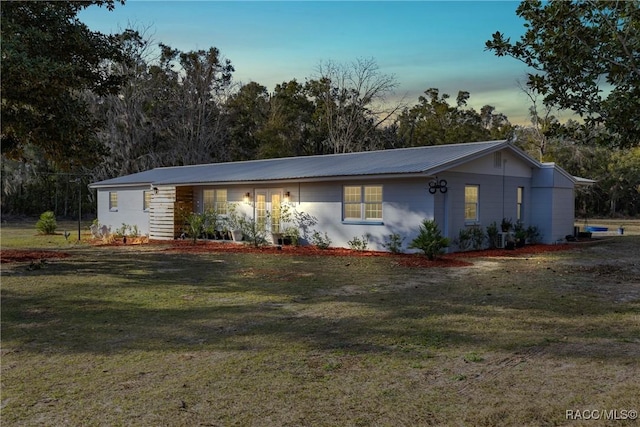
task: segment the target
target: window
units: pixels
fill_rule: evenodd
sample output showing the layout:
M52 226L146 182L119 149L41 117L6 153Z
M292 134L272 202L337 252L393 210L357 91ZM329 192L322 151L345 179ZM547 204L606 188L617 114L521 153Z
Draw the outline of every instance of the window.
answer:
M151 191L147 190L144 191L143 200L143 210L145 211L149 211L151 198Z
M383 216L382 209L382 186L378 185L373 185L369 186L345 186L343 197L343 216L344 220L360 220L371 221L382 220Z
M517 190L516 214L516 218L519 222L523 220L523 199L524 187L518 187Z
M117 192L109 192L109 210L112 211L117 211L118 209L118 196Z
M470 223L474 223L478 222L479 216L478 208L479 206L478 199L479 191L479 185L465 185L465 222Z
M203 210L213 210L218 214L225 215L228 213L227 206L227 189L204 189L203 192Z

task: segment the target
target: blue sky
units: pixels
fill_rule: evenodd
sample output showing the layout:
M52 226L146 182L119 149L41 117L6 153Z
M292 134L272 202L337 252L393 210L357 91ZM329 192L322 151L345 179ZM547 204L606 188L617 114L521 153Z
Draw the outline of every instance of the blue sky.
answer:
M350 62L358 58L375 58L382 73L395 75L399 84L393 97L404 98L409 105L417 104L419 95L429 88L434 87L454 98L459 90L469 91L471 95L469 104L478 111L485 103L495 106L498 112L506 114L512 123L527 124L530 103L517 84L526 80L526 67L517 60L505 57L499 58L484 49L485 42L496 31L504 32L514 40L524 33L523 21L514 14L519 2L509 1L352 1L336 2L284 1L154 1L128 0L124 6L118 4L113 12L93 6L80 13L79 18L92 29L106 33L118 32L128 27L151 27L152 39L183 51L205 49L214 46L235 66L234 80L244 83L255 81L272 90L276 84L294 79L304 83L305 78L312 78L320 61Z

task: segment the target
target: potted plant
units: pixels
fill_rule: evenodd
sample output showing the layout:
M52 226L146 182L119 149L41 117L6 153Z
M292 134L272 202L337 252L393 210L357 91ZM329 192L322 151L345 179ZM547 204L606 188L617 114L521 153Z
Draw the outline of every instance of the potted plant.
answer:
M274 244L281 245L299 245L300 231L298 227L293 225L295 221L295 216L296 212L291 209L287 204L280 204L278 219L280 225L279 232L272 232L272 240Z
M283 244L286 245L293 245L297 246L299 244L300 236L300 232L298 228L293 226L290 226L285 229L283 233Z

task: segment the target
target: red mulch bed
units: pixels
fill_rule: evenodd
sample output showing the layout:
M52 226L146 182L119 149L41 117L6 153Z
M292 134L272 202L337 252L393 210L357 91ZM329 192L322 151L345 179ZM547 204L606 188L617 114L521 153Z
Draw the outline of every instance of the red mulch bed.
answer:
M336 248L320 249L314 246L283 246L279 247L271 246L256 247L245 244L199 241L195 243L189 240L177 240L172 242L160 241L151 241L150 244L167 245L166 251L185 253L200 253L209 252L240 253L281 254L300 256L333 256L356 257L390 257L396 259L399 265L418 268L433 267L463 267L473 265L473 264L460 258L497 257L513 257L572 249L572 245L531 245L513 250L499 249L461 252L444 255L433 261L429 260L424 256L419 254L393 254L388 252L370 251L358 251L342 248Z
M72 256L69 254L64 252L54 251L30 250L2 250L0 253L0 262L3 263L28 262L49 259L53 259L66 258Z
M319 249L314 246L286 246L278 247L272 246L254 247L250 245L225 242L198 241L195 245L191 240L178 240L170 242L162 241L149 241L151 245L166 246L165 251L185 253L207 253L205 252L277 254L300 256L331 256L354 257L390 257L395 259L399 265L418 268L439 267L461 267L473 265L461 258L496 257L513 257L572 249L572 245L565 244L559 245L532 245L513 250L496 249L453 253L444 255L432 261L419 254L394 254L386 252L370 251L358 251L342 248ZM0 263L28 262L46 259L54 259L71 257L67 252L52 251L12 250L2 250L0 254ZM97 244L103 246L132 246L118 242L105 245Z

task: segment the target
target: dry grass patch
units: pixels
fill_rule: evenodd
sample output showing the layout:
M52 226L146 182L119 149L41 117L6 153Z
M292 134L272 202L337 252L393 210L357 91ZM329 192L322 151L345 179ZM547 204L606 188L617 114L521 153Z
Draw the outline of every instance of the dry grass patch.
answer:
M2 265L2 425L298 425L582 425L565 419L566 409L639 409L640 308L637 252L640 240L626 237L571 250L511 259L472 258L473 268L407 269L384 257L343 258L263 254L169 253L156 248L88 247L74 250L71 258L52 260L36 271L23 264ZM608 423L615 426L636 425L628 420Z

